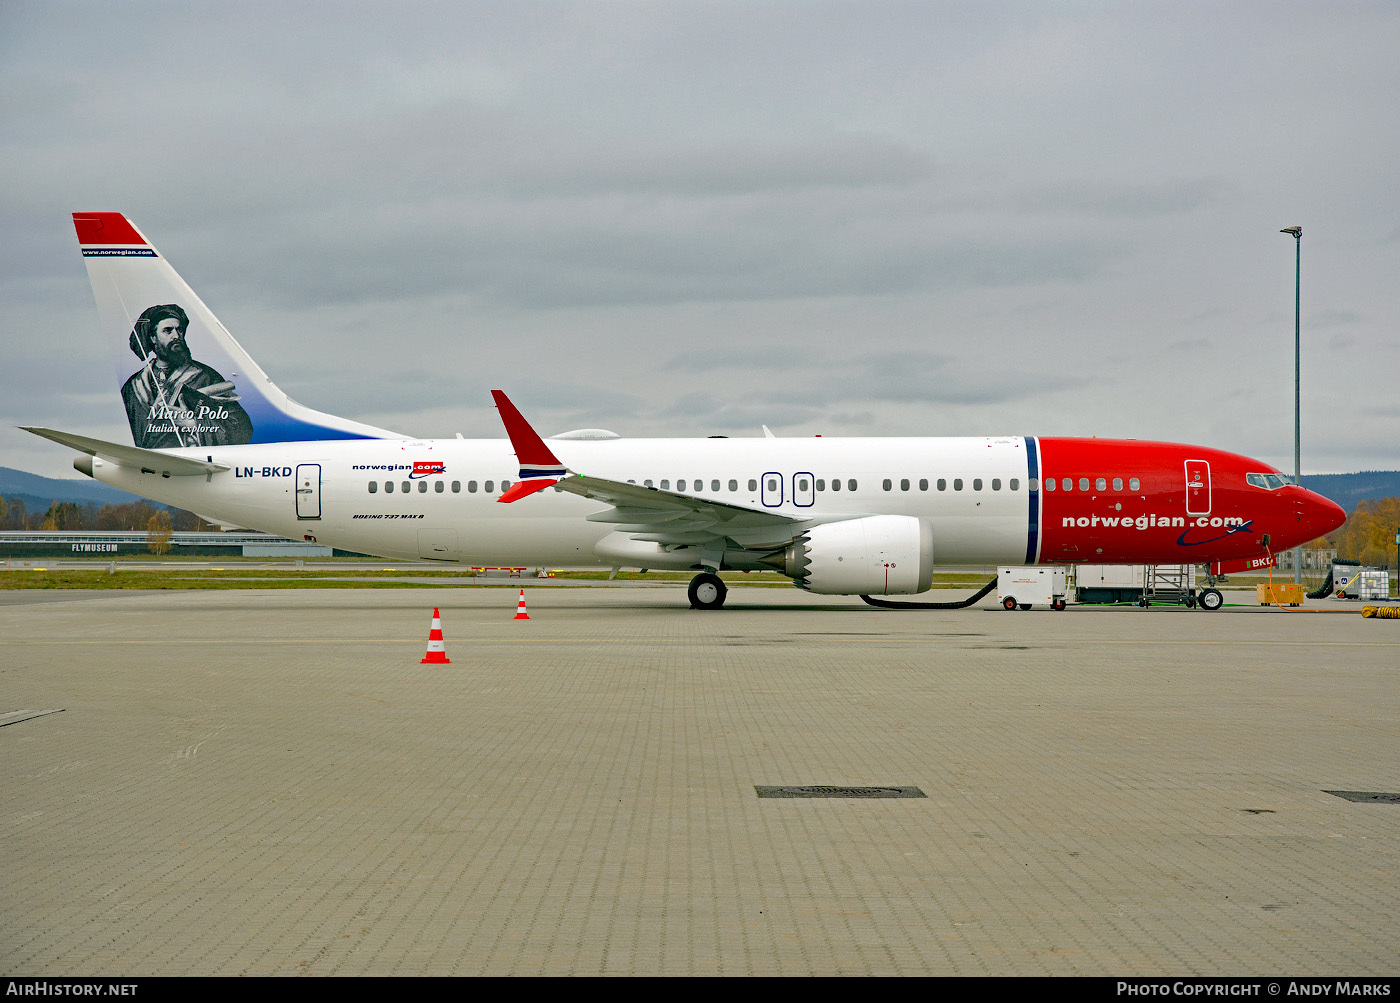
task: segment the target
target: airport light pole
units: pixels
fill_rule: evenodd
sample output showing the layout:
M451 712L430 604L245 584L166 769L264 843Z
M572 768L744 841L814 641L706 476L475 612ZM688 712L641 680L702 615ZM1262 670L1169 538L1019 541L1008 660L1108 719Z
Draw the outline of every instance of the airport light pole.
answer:
M1301 226L1294 226L1280 230L1295 237L1295 382L1294 435L1295 485L1301 485L1300 443L1300 296L1301 236L1302 230ZM1301 572L1302 550L1301 544L1293 550L1293 579L1295 584L1301 585L1302 577Z

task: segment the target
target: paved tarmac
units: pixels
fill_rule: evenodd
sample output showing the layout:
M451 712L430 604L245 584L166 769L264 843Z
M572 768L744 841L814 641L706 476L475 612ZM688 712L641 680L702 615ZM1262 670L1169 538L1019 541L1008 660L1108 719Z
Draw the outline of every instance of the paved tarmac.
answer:
M530 621L514 621L516 592L495 589L62 593L0 605L0 799L0 971L7 975L506 974L1393 975L1400 971L1400 804L1347 801L1326 791L1400 793L1400 622L1360 618L1355 604L1310 603L1324 612L1102 608L888 612L791 590L734 588L725 612L685 610L683 589L533 589L525 582ZM764 785L918 786L926 798L758 798ZM421 665L433 604L440 605L450 666Z

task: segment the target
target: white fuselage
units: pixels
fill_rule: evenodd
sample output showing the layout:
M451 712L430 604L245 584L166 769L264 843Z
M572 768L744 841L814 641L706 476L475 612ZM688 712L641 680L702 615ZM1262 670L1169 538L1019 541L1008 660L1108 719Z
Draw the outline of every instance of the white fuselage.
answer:
M93 474L105 483L230 524L361 553L400 559L428 558L470 565L688 567L694 554L668 556L654 545L628 540L609 525L586 520L609 507L553 488L508 505L496 501L520 466L508 440L355 439L351 440L196 448L169 452L228 465L231 469L206 476L162 477L95 460ZM933 524L937 561L948 564L1024 563L1027 555L1028 520L1027 459L1024 438L810 438L547 440L567 468L594 476L651 485L671 492L815 520L873 513L916 516Z

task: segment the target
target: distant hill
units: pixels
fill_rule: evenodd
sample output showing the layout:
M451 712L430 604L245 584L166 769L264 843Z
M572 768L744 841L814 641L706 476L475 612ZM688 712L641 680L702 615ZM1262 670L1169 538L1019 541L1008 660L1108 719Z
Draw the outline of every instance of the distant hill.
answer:
M1341 474L1303 475L1303 486L1337 503L1348 512L1353 511L1360 502L1400 496L1400 471L1365 471L1357 473Z
M99 505L114 504L126 504L143 499L133 494L88 478L50 478L6 467L0 467L0 496L21 498L30 512L47 510L52 501L66 501L81 504L92 502ZM153 507L162 508L167 506L147 500Z

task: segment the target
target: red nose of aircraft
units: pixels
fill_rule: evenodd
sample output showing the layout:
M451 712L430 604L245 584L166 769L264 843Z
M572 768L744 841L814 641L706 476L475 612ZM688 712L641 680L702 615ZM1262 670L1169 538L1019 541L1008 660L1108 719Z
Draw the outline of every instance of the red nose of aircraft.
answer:
M1300 543L1307 542L1326 535L1341 526L1347 519L1345 511L1338 505L1325 497L1303 488L1295 488L1297 496L1295 504L1299 533Z

